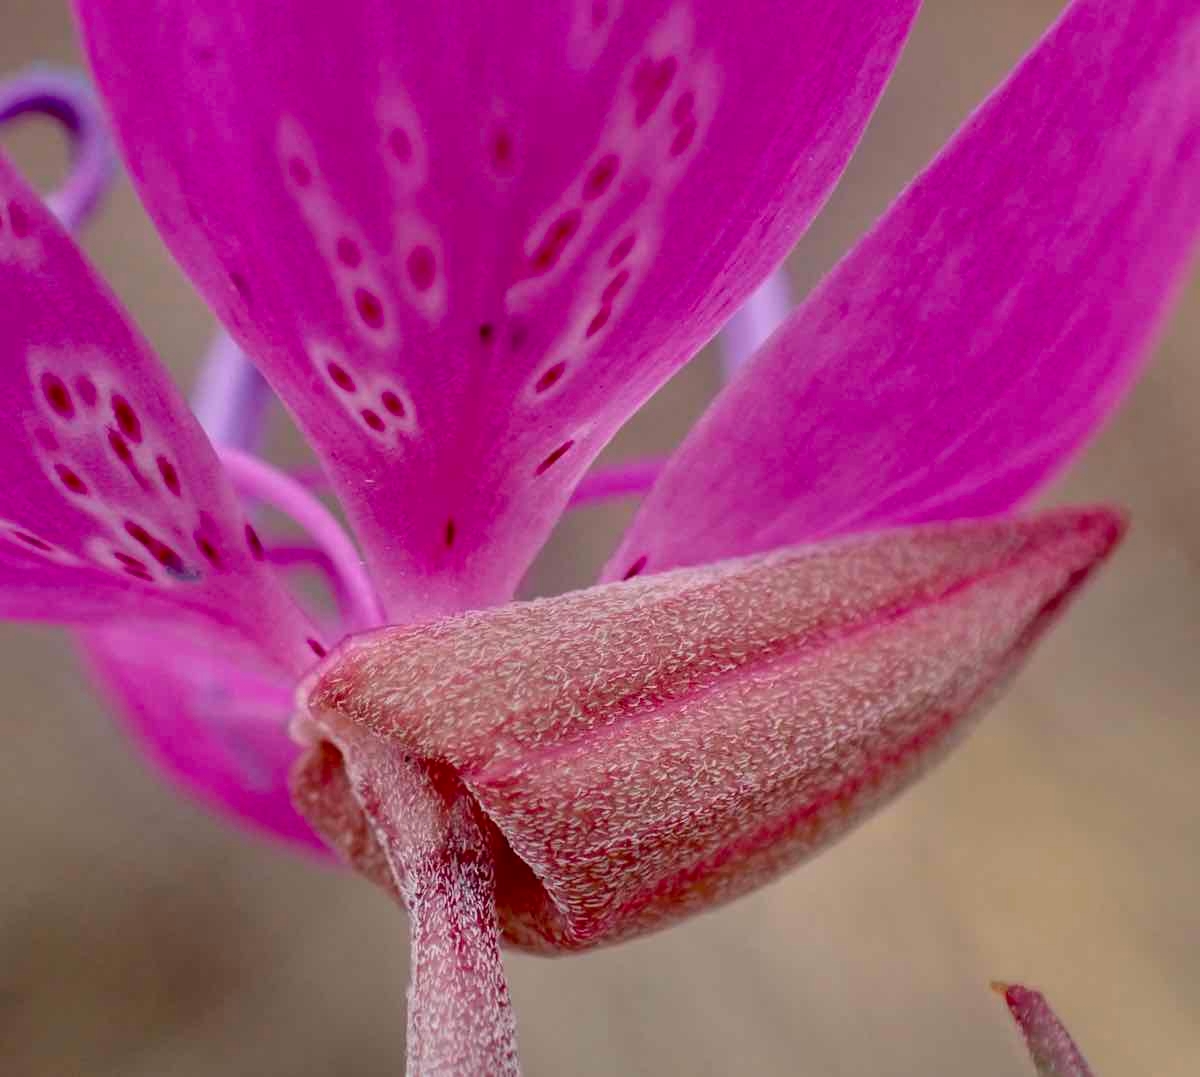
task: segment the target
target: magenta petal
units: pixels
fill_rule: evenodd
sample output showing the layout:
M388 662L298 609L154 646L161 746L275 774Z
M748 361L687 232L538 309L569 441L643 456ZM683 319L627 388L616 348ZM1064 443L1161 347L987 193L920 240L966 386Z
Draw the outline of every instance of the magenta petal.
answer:
M0 157L0 408L6 420L0 435L0 616L72 623L95 622L133 611L166 620L184 617L229 630L282 665L299 670L311 659L304 622L268 567L257 560L247 522L209 444L152 353L48 211Z
M995 513L1020 501L1063 465L1120 399L1143 360L1157 324L1186 271L1200 218L1200 10L1194 0L1079 0L1010 78L723 394L669 465L607 570L612 579L639 563L648 571L743 554L805 539L893 524Z
M90 629L81 636L90 667L107 694L116 715L159 766L199 799L269 834L308 847L318 846L312 831L291 805L288 790L288 772L299 751L286 732L292 706L293 683L276 671L255 665L251 651L227 647L220 638L187 630L135 622Z
M1041 993L1023 986L994 983L993 988L1003 997L1025 1040L1039 1077L1092 1077L1092 1072L1078 1048Z
M229 0L157 3L150 18L141 0L76 0L88 48L134 178L174 253L281 394L325 459L379 576L393 617L420 616L506 600L594 455L626 416L706 341L793 244L839 176L898 54L917 0L674 3L670 0L405 4L375 0L311 0L286 7Z

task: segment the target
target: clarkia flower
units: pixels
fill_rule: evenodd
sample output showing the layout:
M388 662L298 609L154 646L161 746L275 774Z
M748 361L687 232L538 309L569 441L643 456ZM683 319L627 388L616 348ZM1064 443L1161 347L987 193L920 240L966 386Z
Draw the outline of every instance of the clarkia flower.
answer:
M511 1073L517 1060L498 940L554 952L625 938L758 885L844 831L947 748L1120 534L1119 520L1103 509L976 523L937 522L1004 513L1054 475L1122 396L1186 267L1200 216L1200 14L1193 0L1079 0L862 241L746 362L656 480L597 588L533 604L512 603L520 578L573 495L639 485L642 475L584 475L621 423L743 305L798 239L839 176L897 57L917 2L608 2L409 5L373 0L266 5L76 0L86 44L130 171L164 238L238 343L217 348L197 407L210 441L131 324L49 213L7 165L0 165L0 330L7 414L0 506L0 612L81 626L97 673L153 753L188 785L279 836L312 841L288 794L340 854L404 898L414 925L409 1054L414 1072ZM370 566L303 484L252 455L262 397L237 348L255 361L320 456ZM297 560L326 566L340 598L337 620L306 614L283 571ZM302 524L312 542L286 545L255 528L245 501L269 501ZM301 759L286 727L297 697Z

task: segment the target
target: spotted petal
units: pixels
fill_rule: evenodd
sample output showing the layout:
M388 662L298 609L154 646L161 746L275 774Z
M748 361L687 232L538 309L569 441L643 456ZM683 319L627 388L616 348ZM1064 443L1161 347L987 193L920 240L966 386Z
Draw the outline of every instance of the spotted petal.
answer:
M811 0L565 0L561 3L396 3L391 0L309 0L286 7L229 0L164 0L76 0L89 53L138 187L173 251L278 390L327 461L398 620L506 600L594 455L628 414L699 348L789 249L830 190L857 140L901 46L917 0L870 0L850 5Z
M151 352L54 219L6 162L0 159L0 412L5 420L0 436L0 616L75 624L102 622L133 613L157 621L189 620L199 631L230 635L278 668L301 669L312 660L305 623L273 575L208 442Z
M744 554L802 540L893 524L995 513L1021 501L1065 463L1121 398L1147 353L1154 331L1186 271L1200 222L1200 10L1194 0L1077 0L1037 48L726 390L673 459L609 567L609 577Z
M385 741L396 761L449 765L494 824L500 921L509 941L537 950L577 949L633 935L744 893L817 851L907 785L960 736L1120 534L1120 520L1101 510L1056 512L1032 519L918 528L679 571L414 627L386 629L349 640L316 675L308 703L314 722L350 757L364 733ZM381 858L327 747L317 746L296 773L297 800L325 837L372 878L384 878ZM379 761L351 760L357 784ZM385 846L405 824L401 815L382 830Z

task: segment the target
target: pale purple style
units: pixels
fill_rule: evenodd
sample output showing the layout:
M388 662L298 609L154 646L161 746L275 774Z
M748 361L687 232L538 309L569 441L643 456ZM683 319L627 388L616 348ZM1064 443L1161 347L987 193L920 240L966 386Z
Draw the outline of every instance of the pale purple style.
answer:
M588 464L624 419L741 306L793 245L836 181L898 55L915 3L588 4L402 5L364 1L292 4L285 27L267 4L185 3L78 2L85 38L131 171L168 244L308 433L347 508L383 603L301 485L232 455L223 463L136 331L54 220L6 164L0 167L0 342L7 444L0 461L0 613L85 626L95 665L155 754L197 791L281 835L308 836L288 802L283 776L295 752L284 730L294 684L318 654L363 622L419 620L507 599L572 493L638 490L651 471L584 478ZM609 570L610 577L712 560L853 529L998 511L1024 498L1067 460L1124 392L1183 273L1196 235L1200 157L1199 12L1185 0L1079 0L866 238L739 372L657 483ZM317 625L297 607L278 564L299 559L336 567L347 622ZM206 390L201 412L218 442L253 448L258 391L250 381L221 407L219 386ZM283 552L256 532L239 493L270 497L309 524L314 545Z
M42 115L52 118L64 127L70 138L72 167L67 181L59 188L46 196L46 206L70 229L77 228L96 207L114 176L116 161L99 108L83 79L71 74L45 68L34 68L0 87L0 125L28 116Z

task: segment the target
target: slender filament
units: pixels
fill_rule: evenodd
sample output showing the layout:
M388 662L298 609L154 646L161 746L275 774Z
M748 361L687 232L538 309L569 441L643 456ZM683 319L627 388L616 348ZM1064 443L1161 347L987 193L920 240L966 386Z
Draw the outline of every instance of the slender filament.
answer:
M71 161L67 177L61 185L45 197L46 204L70 232L79 229L96 209L111 186L116 174L116 154L105 126L100 107L88 82L74 73L45 67L34 67L0 85L0 125L26 115L40 115L53 119L64 128L70 141Z
M234 448L218 447L218 454L235 488L245 497L269 504L290 517L304 529L314 544L328 556L340 580L347 611L347 630L357 630L382 624L384 619L381 603L357 549L337 520L315 496L280 470L258 458Z
M202 362L199 378L192 398L192 408L213 444L256 453L260 447L267 407L273 397L268 385L238 345L225 332L217 332Z
M740 368L769 338L784 320L791 309L790 283L785 266L768 276L727 324L719 337L722 365L726 379L732 378Z

